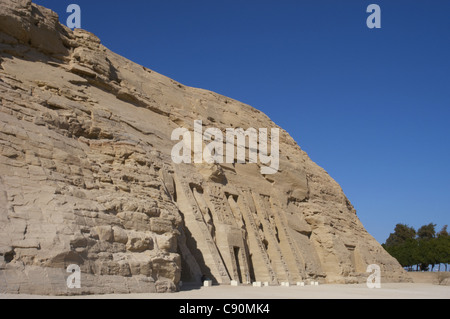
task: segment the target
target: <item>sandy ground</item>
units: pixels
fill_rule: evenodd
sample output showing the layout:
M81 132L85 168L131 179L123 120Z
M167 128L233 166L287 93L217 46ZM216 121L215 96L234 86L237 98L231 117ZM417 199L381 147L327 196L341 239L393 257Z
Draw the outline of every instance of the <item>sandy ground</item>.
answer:
M385 283L378 289L369 289L365 284L351 285L329 285L309 286L301 287L297 286L285 287L281 286L261 287L242 286L236 287L230 286L196 287L185 287L181 292L170 294L141 294L119 295L86 296L78 297L56 297L21 295L0 295L0 299L62 298L105 299L183 299L187 300L202 299L450 299L450 286L443 286L426 283Z

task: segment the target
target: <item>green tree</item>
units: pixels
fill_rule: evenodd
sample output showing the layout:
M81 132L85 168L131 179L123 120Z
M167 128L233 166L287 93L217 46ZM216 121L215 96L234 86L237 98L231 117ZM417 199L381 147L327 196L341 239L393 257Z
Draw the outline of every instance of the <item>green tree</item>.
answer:
M398 244L387 246L385 243L383 246L390 255L397 259L401 266L406 268L412 269L413 265L418 264L418 241L413 238L409 238Z
M418 251L417 255L418 259L417 261L422 271L428 271L431 264L431 270L433 270L434 266L437 262L438 258L436 248L436 241L435 243L436 232L435 230L436 224L430 223L431 224L421 226L417 231Z
M403 224L397 224L393 233L391 233L383 246L387 252L397 259L402 266L412 270L415 264L417 270L420 268L421 271L433 270L436 265L444 264L447 272L447 266L450 262L450 237L447 230L447 224L440 231L436 233L436 224L430 223L419 228L417 232L413 228Z
M442 236L446 237L446 236L448 237L449 235L447 230L448 226L449 225L444 225L442 229L437 233L437 237L442 237Z
M418 244L417 261L420 267L420 270L424 271L433 270L435 265L439 263L439 258L437 248L437 238L431 238L427 239L417 240ZM431 269L429 268L431 264Z
M417 234L418 239L423 240L429 240L436 237L436 232L435 230L436 224L430 223L431 224L425 225L423 226L418 229Z
M391 246L395 246L403 243L407 240L416 238L416 232L413 227L410 227L404 224L397 224L394 229L394 233L391 233L387 239L385 244L387 247Z
M450 236L445 236L447 237L443 237L443 241L442 245L444 246L442 250L443 250L442 263L446 264L445 265L445 271L447 271L447 265L450 264Z
M447 271L447 266L450 262L450 237L447 230L448 225L444 225L446 226L443 226L442 230L437 233L436 244L436 252L438 260L439 268L440 271L440 264L444 264L445 266L445 271Z

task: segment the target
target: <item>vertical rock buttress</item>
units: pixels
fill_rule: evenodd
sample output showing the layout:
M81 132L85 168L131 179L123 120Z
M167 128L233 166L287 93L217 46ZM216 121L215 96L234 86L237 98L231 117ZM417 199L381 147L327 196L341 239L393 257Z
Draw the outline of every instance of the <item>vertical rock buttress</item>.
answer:
M360 282L365 280L367 264L380 264L385 281L408 280L400 265L367 233L339 185L322 169L316 165L284 130L280 135L280 170L274 175L262 175L258 164L174 164L171 155L173 130L182 127L192 131L194 120L201 120L205 128L272 128L277 126L266 116L252 107L206 90L190 88L117 55L107 49L95 35L83 30L72 31L59 23L56 13L26 0L0 0L0 292L47 294L57 295L177 291L180 282L199 282L204 275L218 283L263 281L273 284L311 279L327 282ZM81 289L69 289L66 283L68 265L79 265L81 272Z

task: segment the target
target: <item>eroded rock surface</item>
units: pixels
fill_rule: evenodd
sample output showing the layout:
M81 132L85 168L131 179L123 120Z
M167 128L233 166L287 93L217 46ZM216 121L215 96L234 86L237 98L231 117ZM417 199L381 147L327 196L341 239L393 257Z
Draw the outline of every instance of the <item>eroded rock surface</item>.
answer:
M341 188L324 170L317 166L286 132L280 131L280 171L275 175L261 175L259 164L174 164L171 158L171 132L181 126L192 131L194 120L202 120L205 128L271 128L276 126L267 116L252 107L206 90L190 88L117 55L105 48L97 37L84 30L72 31L59 23L56 13L25 0L0 0L0 293L85 294L176 291L180 280L199 282L204 275L219 283L260 281L274 284L312 279L327 282L349 283L366 281L366 265L379 264L385 281L408 280L400 265L367 233ZM71 263L81 267L81 289L68 289L66 269Z

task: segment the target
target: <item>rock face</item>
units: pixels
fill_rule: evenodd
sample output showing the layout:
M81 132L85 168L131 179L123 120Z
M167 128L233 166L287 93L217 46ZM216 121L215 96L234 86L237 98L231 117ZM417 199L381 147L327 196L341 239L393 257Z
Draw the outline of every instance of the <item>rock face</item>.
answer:
M73 294L148 292L169 292L177 290L179 282L199 282L203 275L218 283L262 281L273 284L311 279L333 283L363 282L367 279L366 267L370 264L380 264L383 281L409 280L400 265L366 232L340 187L324 170L314 164L286 132L280 129L280 170L274 175L261 175L260 164L174 164L171 157L173 129L183 127L193 131L194 120L202 120L205 128L272 128L276 126L268 117L252 107L209 91L187 87L113 53L103 46L97 36L82 30L72 31L59 23L56 14L27 0L0 0L0 293ZM66 282L68 266L74 264L81 268L81 288L69 289Z

